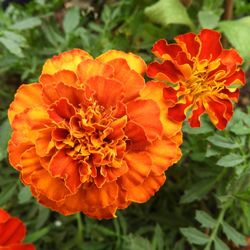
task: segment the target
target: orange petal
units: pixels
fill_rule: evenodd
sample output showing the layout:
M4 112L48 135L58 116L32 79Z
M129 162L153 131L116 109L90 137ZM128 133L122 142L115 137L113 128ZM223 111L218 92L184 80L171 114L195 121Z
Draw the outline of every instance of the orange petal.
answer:
M107 206L109 207L95 209L89 210L84 211L84 213L90 217L92 217L92 218L101 220L102 219L111 219L117 216L115 216L115 215L117 208L118 207L111 205L113 206Z
M31 175L37 171L42 170L42 167L40 163L40 159L37 155L35 149L35 147L32 147L28 149L21 155L20 163L20 167L21 177L22 182L26 184L26 185L30 185L31 183Z
M183 50L188 52L190 54L190 58L196 57L198 54L200 45L198 41L197 43L196 36L194 33L185 33L187 34L180 35L175 37L174 40L181 46Z
M54 146L54 142L52 140L52 134L53 128L44 128L46 129L39 130L39 134L35 144L36 149L36 153L41 157L43 157L49 154L49 153Z
M1 224L7 222L11 217L6 211L0 208L0 222Z
M166 86L166 84L159 82L158 82L151 81L146 84L146 88L141 92L141 95L143 99L151 99L155 101L160 107L160 119L164 129L164 133L166 137L171 137L177 133L181 130L181 123L177 123L172 121L168 119L167 115L168 113L168 109L169 105L163 97L163 91Z
M43 67L42 74L49 74L51 75L59 71L64 70L69 70L75 72L79 63L86 59L90 59L92 58L86 51L78 49L72 49L72 50L65 52L62 53L57 56L54 56L46 61Z
M141 203L145 202L153 196L160 188L164 183L166 178L164 174L163 174L159 176L151 175L149 175L147 179L140 185L136 186L129 190L128 191L127 195L127 199L131 201Z
M198 36L201 42L201 46L199 55L199 59L201 60L205 59L210 60L214 60L221 54L222 50L222 46L220 42L220 38L221 36L219 32L212 30L207 29L203 29Z
M154 78L158 80L172 82L170 83L175 83L179 81L183 76L182 74L171 61L165 61L162 63L154 62L150 63L148 67L147 74L149 77Z
M66 85L72 86L76 86L78 85L77 78L76 74L72 71L68 70L63 70L56 72L54 75L42 74L39 79L39 82L43 84L53 84L62 82L63 83Z
M83 89L76 88L71 86L68 86L62 83L58 83L60 84L52 85L45 85L43 88L43 92L42 94L44 103L49 104L49 105L53 103L61 98L64 98L68 100L69 102L70 103L76 107L85 100L86 100L85 95L85 93Z
M50 175L46 170L42 169L37 171L32 174L31 179L32 183L31 184L36 190L36 192L46 196L49 199L55 201L59 201L64 200L66 196L70 194L70 192L65 186L63 181L58 178L55 178Z
M142 152L134 153L130 152L132 153L127 153L125 156L125 160L128 166L128 172L120 177L119 181L120 181L122 187L127 190L131 189L135 186L139 185L144 182L145 178L146 179L150 172L152 167L152 161L148 154L146 152Z
M36 106L42 106L43 104L41 96L41 92L42 88L41 84L35 83L28 85L24 84L19 87L15 95L15 97L9 108L8 113L10 123L11 125L16 114L18 114L22 112L26 109L28 108L32 108Z
M66 98L62 98L58 100L58 101L51 105L50 110L49 108L48 113L51 119L58 123L65 120L68 121L69 121L71 117L75 114L75 110L74 106L70 104Z
M133 122L141 126L144 130L147 137L150 141L152 141L161 136L163 129L160 119L160 110L157 104L152 100L137 100L135 101L131 101L127 106L127 111L129 119Z
M140 57L132 53L126 53L122 51L112 50L110 50L108 51L96 58L98 60L102 62L107 63L110 61L112 61L114 59L121 58L126 60L131 70L132 69L136 71L136 72L140 74L144 74L147 68L147 66L143 59Z
M134 71L130 69L126 60L124 59L118 58L108 62L114 69L114 78L118 80L122 83L124 90L125 95L124 98L124 102L127 102L139 96L139 92L144 88L145 84L144 78L141 75Z
M50 162L49 169L50 172L53 177L57 177L63 179L65 182L66 187L72 192L70 193L75 193L79 188L81 185L79 170L78 163L72 159L72 158L65 154L66 153L62 150L56 153L52 158Z
M181 152L179 148L178 149L179 143L179 141L172 139L173 140L167 139L169 140L158 140L152 144L147 147L146 151L149 153L152 160L152 170L151 170L154 175L160 175L164 173L164 171L168 169L168 168L179 160L181 156Z
M127 123L127 119L128 119L126 115L124 116L122 116L122 117L115 120L108 126L111 128L112 128L112 132L108 135L108 138L113 139L119 139L119 138L124 136L124 127L125 127Z
M85 83L89 78L96 76L101 76L107 78L111 78L114 72L112 67L106 64L100 62L96 60L92 60L88 59L80 63L77 68L77 75L81 83Z
M243 63L243 60L236 50L231 48L232 49L226 50L224 49L221 54L220 57L221 59L221 63L226 66L230 68L234 67Z
M87 84L89 88L95 91L95 96L99 104L105 107L105 108L109 108L111 106L115 106L121 99L123 95L123 88L120 82L116 80L112 79L108 79L98 76L90 79L89 79Z
M118 187L116 183L117 182L108 182L110 183L106 183L101 187L103 188L98 188L93 184L89 187L83 190L83 194L82 201L83 202L90 208L103 208L112 205L116 199L118 195Z

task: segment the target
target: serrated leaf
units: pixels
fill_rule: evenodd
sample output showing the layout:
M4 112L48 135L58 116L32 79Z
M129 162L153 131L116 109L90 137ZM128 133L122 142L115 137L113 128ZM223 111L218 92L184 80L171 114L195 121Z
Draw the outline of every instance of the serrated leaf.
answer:
M209 239L208 236L203 233L195 228L191 227L186 227L188 228L182 228L180 229L181 233L185 236L190 243L199 245L203 245L207 243Z
M248 16L237 20L231 21L224 21L220 22L219 27L221 31L225 34L231 44L238 50L242 57L249 61L250 61L250 52L249 48L250 40L250 31L249 33L250 27L250 16Z
M189 17L187 13L186 9L181 3L179 0L161 0L156 3L150 6L145 8L145 14L148 18L152 20L152 22L158 23L164 26L166 26L170 24L182 24L190 26L192 26L192 22Z
M196 200L198 200L204 197L214 186L215 180L216 182L215 178L206 178L192 185L190 189L187 189L182 197L181 196L180 203L182 204L186 203L190 203Z
M222 225L223 231L229 240L231 240L238 246L245 246L247 245L246 238L245 236L240 233L234 228L227 223L225 222L224 221Z
M223 167L234 167L242 163L245 159L241 155L233 153L228 154L230 155L223 156L219 161L218 160L216 164Z
M217 237L215 237L214 242L214 244L215 250L230 250L228 246L220 239Z
M217 27L220 19L220 16L213 11L211 10L200 10L198 14L199 21L201 25L202 28L206 28L213 29Z
M227 138L224 137L217 134L214 135L209 137L208 136L207 140L214 145L219 147L224 148L232 149L239 148L239 144L234 143L231 139Z
M216 220L212 218L209 214L204 211L198 210L196 210L196 214L195 218L200 224L201 222L202 227L207 228L214 228L216 224Z
M6 119L0 126L0 157L0 161L7 157L7 145L10 138L11 133L11 129L8 120Z
M69 9L68 9L65 16L63 20L63 28L65 32L66 33L70 33L79 25L80 21L80 11L78 7L73 7Z
M38 17L30 17L28 18L27 18L23 20L21 20L12 25L10 28L16 30L21 30L30 29L41 25L42 23L41 19Z
M8 38L4 37L0 37L0 43L2 43L9 51L10 52L15 55L19 57L24 57L24 56L20 47L18 43Z

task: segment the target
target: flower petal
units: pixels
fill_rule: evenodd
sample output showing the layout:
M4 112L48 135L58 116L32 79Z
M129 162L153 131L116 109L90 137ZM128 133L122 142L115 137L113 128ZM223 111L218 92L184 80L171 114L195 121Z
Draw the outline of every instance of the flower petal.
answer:
M164 174L157 176L151 174L148 177L141 185L136 186L129 190L128 191L127 195L127 199L131 201L141 203L145 202L153 196L160 188L164 183L166 178Z
M24 84L19 87L15 96L14 100L11 104L8 111L8 115L10 123L11 125L16 114L18 114L22 112L26 109L28 108L32 108L36 106L44 105L42 101L41 94L42 87L41 84L37 83L32 83L34 84Z
M49 165L49 170L51 174L53 177L57 177L63 179L65 182L66 187L70 190L71 193L75 193L79 188L81 185L79 170L79 163L72 159L72 158L65 154L65 151L61 150L56 153L52 158Z
M143 128L148 139L148 140L152 141L158 138L162 135L163 128L160 119L160 110L157 104L152 100L138 100L134 101L131 101L127 106L127 111L129 119L133 122L139 125Z
M95 91L95 97L100 105L101 105L106 108L108 108L111 106L115 106L121 99L123 95L123 88L120 82L114 79L107 79L103 77L97 76L89 79L87 85L89 88Z
M152 161L148 154L145 152L140 152L134 153L130 152L132 153L127 153L125 156L125 160L128 166L128 172L125 174L121 176L119 180L121 185L124 189L129 190L133 188L135 186L139 185L144 182L144 181L150 173L152 165Z
M100 61L88 59L80 63L77 68L77 75L81 83L85 83L89 78L96 76L101 76L107 78L111 78L114 72L112 67L106 64L100 62Z
M130 68L130 69L134 70L138 73L140 74L144 74L147 68L147 66L143 59L140 57L132 53L126 53L122 51L112 50L110 50L106 52L98 57L97 56L97 60L102 61L100 62L108 63L108 62L113 60L114 59L121 58L126 60Z
M78 49L72 49L72 50L65 52L64 52L57 56L54 56L46 61L43 67L42 74L49 74L51 75L59 71L64 70L70 70L74 72L76 72L77 67L79 63L86 59L92 58L86 51Z

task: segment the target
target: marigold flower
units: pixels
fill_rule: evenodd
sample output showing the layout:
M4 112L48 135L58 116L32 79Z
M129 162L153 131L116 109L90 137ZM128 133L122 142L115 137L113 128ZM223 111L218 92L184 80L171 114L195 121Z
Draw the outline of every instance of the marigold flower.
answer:
M166 40L159 40L154 45L152 51L161 62L152 62L149 66L147 72L148 76L160 81L166 81L172 83L166 86L163 92L164 97L171 106L168 111L168 118L174 121L180 122L185 120L187 112L189 109L191 113L189 120L191 127L200 127L200 116L206 112L215 126L221 130L225 128L233 113L233 106L231 101L237 102L239 95L239 86L244 85L245 81L244 72L239 68L242 63L242 59L234 49L223 49L220 40L220 33L212 30L202 29L199 35L189 33L175 37L176 44L168 44Z
M4 210L0 208L0 250L35 250L35 247L31 244L25 244L21 242L25 239L26 230L25 226L23 223L19 218L12 217Z
M146 86L142 75L146 70L146 64L140 57L133 54L112 50L105 53L94 59L86 52L78 49L74 49L46 61L39 82L20 86L10 107L8 113L13 132L8 148L10 162L20 173L21 182L30 187L33 194L42 204L65 215L81 212L98 219L114 217L116 210L125 208L132 202L145 202L158 190L165 180L164 171L181 157L179 146L182 140L181 125L168 120L164 115L167 105L160 100L163 86L152 83Z

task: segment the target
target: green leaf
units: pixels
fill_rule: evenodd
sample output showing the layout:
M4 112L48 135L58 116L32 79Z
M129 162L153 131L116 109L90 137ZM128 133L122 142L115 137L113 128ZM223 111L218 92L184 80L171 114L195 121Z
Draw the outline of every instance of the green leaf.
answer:
M201 127L197 128L192 128L188 123L184 123L183 130L185 132L189 134L204 134L214 131L214 129L212 125L211 127L211 123L207 122L208 121L203 118L201 120Z
M188 228L181 228L180 230L181 232L187 239L191 244L203 245L207 243L209 239L208 236L203 233L195 228L191 227L186 227Z
M201 180L192 185L190 189L187 189L182 197L181 196L180 203L182 204L186 203L190 203L196 200L199 200L205 196L214 186L214 184L216 180L215 178L208 178Z
M22 187L22 188L19 193L18 196L18 198L19 204L23 204L29 202L31 199L32 195L30 191L29 187Z
M25 242L30 242L28 243L32 242L33 243L37 241L46 235L50 230L50 228L48 227L44 227L46 228L43 228L33 233L28 234L25 239Z
M230 250L228 246L220 239L217 237L215 237L214 242L214 244L215 250Z
M213 29L217 27L220 19L220 16L215 13L214 11L208 10L201 10L203 11L199 11L198 15L199 21L201 25L202 28L206 28Z
M1 206L7 203L14 194L15 194L16 190L16 184L12 184L7 186L2 190L1 189L0 200L0 206Z
M190 26L194 25L192 23L192 22L189 17L185 8L181 3L179 0L161 0L156 3L152 5L145 8L145 15L153 22L158 23L164 26L166 26L170 24L182 24Z
M39 208L39 212L38 216L36 220L36 224L35 228L38 229L42 227L46 222L49 217L50 213L50 210L47 208L40 205Z
M249 61L250 61L250 52L249 48L250 40L250 31L249 33L250 27L250 16L248 16L237 20L231 21L224 21L220 22L219 27L221 31L225 34L231 44L238 50L242 57Z
M154 235L152 241L152 250L163 250L164 248L164 235L162 230L160 226L157 224L155 227Z
M214 145L222 148L226 148L230 149L239 148L239 144L234 143L231 139L227 138L224 137L217 134L214 135L209 137L208 136L207 140Z
M150 243L147 239L143 238L144 237L137 236L130 234L129 236L125 236L124 238L125 244L124 242L123 250L152 250L152 247Z
M63 21L63 28L66 34L71 32L79 25L80 21L80 11L78 7L73 7L69 9L67 11Z
M242 163L245 159L241 155L233 153L228 154L230 155L223 156L219 161L218 160L216 164L223 167L234 167Z
M16 30L21 30L30 29L41 25L42 23L41 19L38 17L29 17L29 18L19 21L12 25L10 28Z
M7 157L7 145L10 138L11 133L11 129L8 120L6 119L0 126L0 157L0 161Z
M3 34L4 36L10 39L15 42L22 44L24 44L26 42L26 38L23 36L14 32L10 31L4 31Z
M196 214L195 218L200 224L201 222L202 227L207 228L214 228L216 224L216 220L212 218L209 214L204 211L198 210L196 210Z
M246 246L247 242L246 241L246 237L240 233L235 229L227 223L225 222L223 222L222 227L223 227L223 231L229 240L232 240L237 246L241 245L239 246Z
M20 47L18 43L8 38L4 37L0 37L0 43L2 43L9 51L10 52L15 55L19 57L24 57L24 56Z

